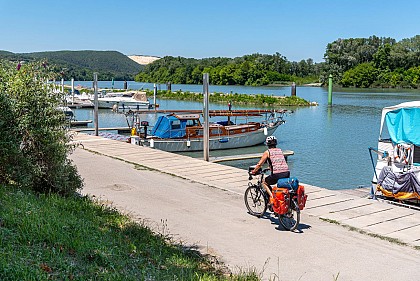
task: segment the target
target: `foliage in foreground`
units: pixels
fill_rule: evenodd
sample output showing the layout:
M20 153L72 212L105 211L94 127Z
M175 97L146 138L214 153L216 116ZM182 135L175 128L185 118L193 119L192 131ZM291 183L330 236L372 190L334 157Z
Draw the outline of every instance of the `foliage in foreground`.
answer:
M260 94L253 95L233 93L229 94L221 93L210 93L209 98L210 102L225 102L223 103L231 102L235 104L248 105L271 106L306 106L311 104L307 101L297 96L271 96ZM194 93L186 91L187 92L178 91L174 92L161 90L163 91L158 91L157 96L162 99L173 99L180 100L199 101L203 101L203 93ZM148 96L153 96L153 91L149 90L146 90Z
M133 223L129 218L118 213L115 209L93 202L88 197L63 197L55 195L37 195L30 191L20 190L0 185L0 256L0 280L239 280L258 280L257 274L253 272L230 276L222 273L221 268L217 269L211 261L192 249L180 244L174 244L168 235L154 233L149 227Z
M71 138L66 129L66 121L63 112L57 109L62 100L62 95L52 92L46 84L47 79L53 79L55 74L50 72L48 65L39 62L20 65L6 61L0 61L0 183L29 187L36 191L43 192L56 192L62 194L70 194L82 187L82 181L75 167L67 157L73 148L68 145Z

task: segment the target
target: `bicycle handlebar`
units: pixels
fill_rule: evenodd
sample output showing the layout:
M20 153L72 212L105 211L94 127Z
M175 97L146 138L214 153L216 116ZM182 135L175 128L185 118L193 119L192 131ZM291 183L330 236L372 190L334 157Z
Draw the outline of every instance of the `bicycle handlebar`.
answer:
M262 170L256 174L252 174L251 172L248 172L249 176L249 180L252 180L253 178L253 176L262 175L263 175L268 171L270 171L270 168L266 168Z

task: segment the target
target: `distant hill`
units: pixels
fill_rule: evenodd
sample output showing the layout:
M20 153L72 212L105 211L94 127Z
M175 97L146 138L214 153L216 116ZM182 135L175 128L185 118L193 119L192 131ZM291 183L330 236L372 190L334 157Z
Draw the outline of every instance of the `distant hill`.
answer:
M160 57L153 56L149 56L133 55L128 56L128 57L137 63L141 65L147 65L154 62L155 61L160 59Z
M72 78L76 80L93 80L93 72L98 72L98 80L109 80L113 79L118 80L133 80L135 75L142 69L142 66L132 60L122 53L115 51L95 51L87 50L85 51L62 51L44 52L24 53L16 54L5 51L0 51L0 58L14 59L19 60L32 60L36 59L43 60L47 60L50 65L55 65L58 70L63 70L65 80Z

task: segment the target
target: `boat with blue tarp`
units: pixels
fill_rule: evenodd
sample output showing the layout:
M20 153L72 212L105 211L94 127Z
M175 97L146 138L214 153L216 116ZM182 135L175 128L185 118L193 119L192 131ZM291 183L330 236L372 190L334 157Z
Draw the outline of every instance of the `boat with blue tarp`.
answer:
M374 171L372 191L379 191L386 197L394 198L400 200L407 200L420 202L420 101L412 101L403 103L393 106L383 108L381 118L380 132L377 149L373 148L369 148ZM377 153L377 159L375 165L372 152Z
M214 150L247 147L262 144L268 135L272 135L279 126L285 123L284 117L287 111L285 110L209 110L209 117L218 117L219 120L209 123L209 149ZM139 138L139 144L145 146L172 152L195 151L203 150L203 138L204 134L203 125L201 121L202 111L194 110L175 111L165 115L160 116L149 133L148 126L148 122L139 120L134 123L140 125L134 130ZM251 121L250 119L259 118L265 116L264 120Z

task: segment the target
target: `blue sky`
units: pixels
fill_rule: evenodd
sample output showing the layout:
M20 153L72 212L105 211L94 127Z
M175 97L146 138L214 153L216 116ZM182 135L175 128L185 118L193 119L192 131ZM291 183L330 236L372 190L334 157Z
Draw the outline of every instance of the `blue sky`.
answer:
M100 1L88 0L0 0L0 49L17 53L62 50L114 50L127 54L163 56L167 55L197 58L214 57L235 57L253 53L272 54L278 52L291 61L311 58L318 62L322 61L327 44L339 38L366 37L373 35L381 37L390 37L399 40L420 34L420 0L414 0L288 0L214 0L210 1L174 0L170 1L156 0L121 0L117 1L105 0Z

